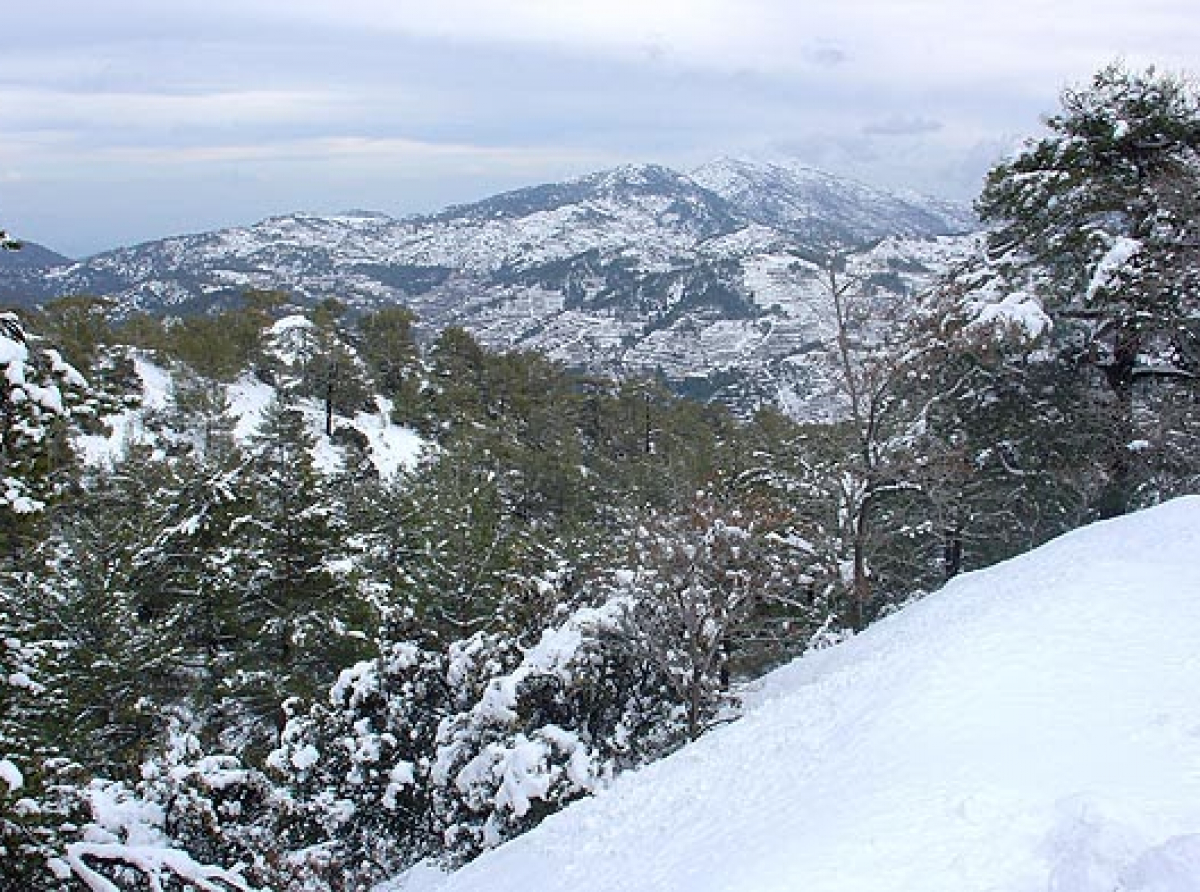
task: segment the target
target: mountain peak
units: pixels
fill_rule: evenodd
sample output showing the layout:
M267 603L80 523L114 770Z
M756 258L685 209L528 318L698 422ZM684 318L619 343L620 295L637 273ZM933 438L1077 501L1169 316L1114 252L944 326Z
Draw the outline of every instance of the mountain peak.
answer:
M754 222L792 232L814 242L871 242L890 235L924 238L969 232L977 227L968 207L958 207L951 202L914 195L902 196L846 177L838 176L785 157L763 160L741 157L722 157L692 170L691 179L724 198Z
M693 186L687 177L671 168L656 163L630 163L589 174L579 178L574 182L596 186L611 186L618 185L632 187L646 187L659 188L665 185L676 186Z

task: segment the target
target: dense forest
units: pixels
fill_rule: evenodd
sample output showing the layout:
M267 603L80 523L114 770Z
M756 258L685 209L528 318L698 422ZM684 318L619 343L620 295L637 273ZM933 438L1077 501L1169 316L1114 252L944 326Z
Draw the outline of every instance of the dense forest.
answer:
M661 757L737 714L737 685L809 649L831 645L958 574L1018 554L1071 528L1200 488L1200 95L1186 80L1111 67L1063 98L1044 135L992 169L976 207L989 230L979 259L952 271L898 322L876 319L870 290L830 253L825 272L845 414L838 424L801 425L766 407L748 418L672 395L662 381L588 377L533 354L489 352L458 328L422 342L403 307L355 315L335 302L299 308L282 292L255 292L223 315L170 318L124 315L100 297L79 296L0 316L0 551L0 859L4 889L364 889L425 857L460 864L600 786L617 773ZM383 469L356 417L378 416L418 433L424 448L400 467ZM121 453L89 457L80 444L134 415L144 429ZM253 430L240 432L232 394L246 380L271 393ZM164 404L148 405L147 373L169 380Z

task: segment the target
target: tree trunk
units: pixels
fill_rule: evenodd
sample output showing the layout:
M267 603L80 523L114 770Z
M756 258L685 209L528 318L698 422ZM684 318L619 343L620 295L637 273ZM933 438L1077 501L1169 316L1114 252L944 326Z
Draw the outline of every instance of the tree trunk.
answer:
M960 574L962 567L962 555L963 547L962 530L956 526L946 530L944 534L943 549L943 575L946 582Z
M870 582L868 574L866 558L867 526L865 510L861 510L856 519L853 552L852 611L851 622L855 632L862 631L866 626L867 605L870 598Z
M1103 369L1108 384L1114 396L1113 436L1106 484L1097 502L1096 509L1100 519L1112 518L1128 513L1132 506L1136 482L1130 445L1134 437L1134 374L1138 347L1131 336L1119 339L1112 363Z

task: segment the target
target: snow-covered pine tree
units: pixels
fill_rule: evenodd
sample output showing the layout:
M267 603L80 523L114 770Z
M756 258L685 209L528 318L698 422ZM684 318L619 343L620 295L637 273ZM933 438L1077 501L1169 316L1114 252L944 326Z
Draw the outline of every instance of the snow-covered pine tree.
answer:
M0 313L0 484L0 555L11 562L17 560L25 540L62 483L63 471L71 466L71 454L64 435L72 405L79 405L88 386L82 377L58 352L27 331L19 318L12 312Z
M432 810L428 770L434 755L438 724L451 708L444 653L423 649L409 642L382 643L382 655L344 669L326 694L305 707L298 698L286 704L288 719L267 764L289 793L297 817L288 830L297 870L317 877L340 878L348 888L365 887L399 871L423 857L441 854L445 845Z
M377 621L370 605L361 599L349 575L354 569L346 564L337 506L312 458L314 440L303 412L285 396L271 401L249 446L250 460L240 471L237 485L250 497L250 507L237 523L237 542L245 576L240 582L242 596L238 611L239 658L228 683L251 711L247 733L264 743L275 730L267 723L287 696L313 693L334 678L340 668L354 663L370 650L366 633Z
M1020 290L996 298L989 272L964 268L924 296L921 308L909 325L902 364L904 413L910 420L908 438L912 477L925 496L924 512L941 541L941 576L945 578L1016 555L1086 521L1090 507L1104 484L1105 415L1097 409L1093 383L1077 373L1074 363L1045 349L1052 323L1034 296Z
M1018 324L1044 310L1054 325L1042 327L1049 356L1072 365L1072 373L1094 378L1094 398L1108 417L1107 486L1095 505L1099 515L1112 515L1163 495L1163 481L1145 491L1162 426L1144 422L1170 403L1187 402L1188 427L1194 430L1200 353L1200 230L1195 211L1200 184L1200 95L1191 82L1150 69L1135 73L1115 64L1098 72L1088 85L1062 94L1062 110L1047 120L1049 134L1026 144L1023 150L991 171L977 207L984 221L991 224L982 281L971 297L980 316L1004 315ZM1190 451L1189 474L1195 478L1196 441L1174 446Z

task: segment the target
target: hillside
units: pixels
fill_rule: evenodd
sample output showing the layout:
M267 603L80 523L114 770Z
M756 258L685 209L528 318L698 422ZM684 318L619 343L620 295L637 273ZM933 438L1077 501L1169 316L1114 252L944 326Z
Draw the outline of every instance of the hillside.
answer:
M74 432L73 446L82 461L93 468L110 468L126 458L133 447L148 447L155 456L162 456L184 444L194 448L187 433L173 430L161 420L170 410L181 386L176 376L144 355L134 358L130 400L135 404L102 417L103 432ZM412 429L391 423L392 401L376 394L371 400L375 411L360 410L351 417L336 415L338 427L355 431L362 441L363 451L375 472L388 478L402 468L413 468L427 444ZM234 440L240 447L248 444L263 421L268 406L282 395L281 390L246 372L229 386L215 385L228 412ZM294 399L293 407L303 416L306 431L313 441L311 455L316 467L326 473L335 473L344 465L347 450L323 434L325 407L313 397ZM278 359L278 343L297 329L307 328L302 317L284 317L266 335Z
M763 679L752 693L749 714L661 762L620 778L603 795L576 804L448 878L420 867L388 889L448 892L540 890L669 892L808 890L812 892L931 892L1055 890L1059 892L1192 892L1200 881L1200 708L1194 695L1200 684L1200 498L1191 497L1069 534L1027 555L964 577L842 645L809 655Z
M66 265L73 262L67 257L39 244L31 242L22 242L19 250L12 250L0 251L0 270L4 271L38 269Z

